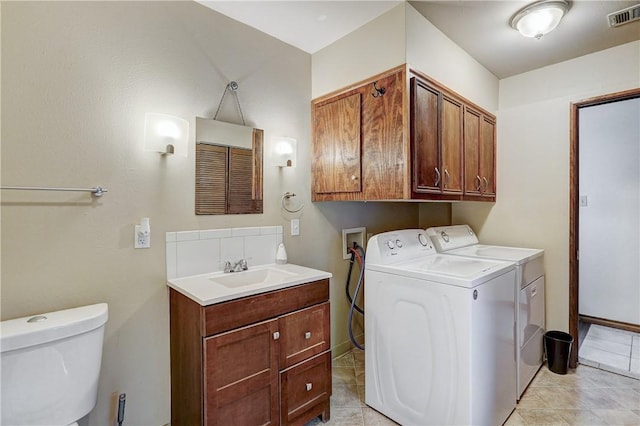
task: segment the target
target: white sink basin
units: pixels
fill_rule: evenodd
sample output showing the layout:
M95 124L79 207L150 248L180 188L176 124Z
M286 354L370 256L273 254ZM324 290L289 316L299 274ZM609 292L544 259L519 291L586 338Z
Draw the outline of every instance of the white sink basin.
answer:
M229 273L209 279L212 281L228 288L236 288L255 285L268 285L281 283L290 281L295 278L298 274L273 267L267 267L269 268L258 269L239 272Z
M230 273L217 272L171 279L167 282L169 286L203 306L214 304L270 291L278 290L305 283L331 278L332 274L322 271L288 263L281 265L277 264L259 265L252 267L247 271Z

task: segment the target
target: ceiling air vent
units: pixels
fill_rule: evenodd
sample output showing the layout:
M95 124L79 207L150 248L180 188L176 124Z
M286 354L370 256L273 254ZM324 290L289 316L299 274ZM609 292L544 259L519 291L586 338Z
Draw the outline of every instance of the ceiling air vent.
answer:
M607 15L608 21L610 27L617 27L640 19L640 4L626 8L616 12L611 13Z

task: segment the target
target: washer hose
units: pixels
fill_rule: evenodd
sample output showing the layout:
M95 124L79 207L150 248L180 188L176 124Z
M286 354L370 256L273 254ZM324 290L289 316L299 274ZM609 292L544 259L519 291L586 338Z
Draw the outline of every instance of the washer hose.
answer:
M363 280L365 265L365 254L363 249L358 244L354 242L354 246L350 250L352 254L352 260L350 265L346 288L347 290L347 297L350 302L350 309L348 319L348 326L349 336L351 341L355 347L361 350L365 349L364 345L359 344L356 340L353 334L353 319L354 311L357 310L364 316L364 309L357 306L356 302ZM353 264L354 257L357 257L361 261L360 268L360 273L353 297L352 298L349 292L349 285Z
M353 303L353 299L350 293L350 281L354 263L356 256L359 253L356 251L360 247L355 241L352 248L348 248L351 253L349 269L346 282L345 289L346 296L350 304ZM354 306L359 313L364 314L364 309L356 304ZM364 253L362 253L362 257L364 257ZM363 268L363 265L360 266Z

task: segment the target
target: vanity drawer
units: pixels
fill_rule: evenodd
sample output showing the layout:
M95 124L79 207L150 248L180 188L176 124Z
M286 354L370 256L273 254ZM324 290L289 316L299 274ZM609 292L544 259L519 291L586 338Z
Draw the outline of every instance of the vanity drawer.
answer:
M330 304L327 302L312 307L297 311L279 318L279 329L281 338L280 345L280 368L285 369L315 355L330 349Z
M326 404L328 410L328 404L331 393L331 351L325 352L282 372L280 376L281 392L281 424L286 425L310 420L309 413L316 413L314 409L320 405ZM326 417L328 421L328 412Z
M329 300L329 279L320 280L266 293L258 294L211 305L202 308L204 312L204 324L203 337L227 331L254 323L272 318Z

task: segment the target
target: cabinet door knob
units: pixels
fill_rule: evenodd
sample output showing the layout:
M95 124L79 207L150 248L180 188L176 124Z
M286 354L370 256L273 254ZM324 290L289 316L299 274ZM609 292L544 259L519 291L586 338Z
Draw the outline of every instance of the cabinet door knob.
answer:
M309 331L305 332L305 339L307 339L307 340L311 338L311 333L312 332Z
M436 179L433 186L438 187L441 179L441 175L439 169L436 167L435 166Z
M476 190L480 192L482 190L481 188L482 184L482 180L481 180L480 176L477 175L476 178L478 183L477 186Z
M356 175L352 175L351 178L352 181L355 181L357 179Z
M444 172L445 177L444 184L445 189L448 186L450 178L448 170L445 167Z
M306 383L306 389L307 391L311 391L313 386L312 383Z
M274 332L273 335L273 340L278 340L280 337L280 333L278 332Z
M488 181L486 177L483 177L484 182L485 184L484 189L484 191L485 193L488 187Z

